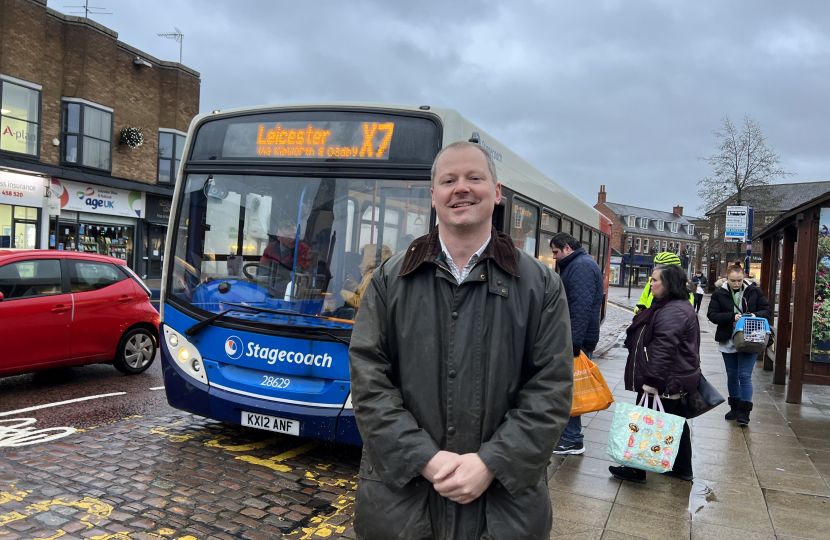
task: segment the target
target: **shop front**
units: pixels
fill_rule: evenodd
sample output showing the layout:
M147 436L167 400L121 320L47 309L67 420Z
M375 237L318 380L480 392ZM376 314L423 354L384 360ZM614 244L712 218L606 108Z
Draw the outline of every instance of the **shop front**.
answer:
M166 237L172 199L150 194L146 194L146 208L143 223L143 235L142 239L143 249L142 260L137 271L144 279L151 280L161 279L162 268L164 259Z
M0 171L0 248L10 248L37 249L41 247L40 226L44 196L44 177L25 175L10 172Z
M78 251L111 256L125 260L130 268L135 268L135 253L136 237L139 220L143 215L145 194L141 192L82 183L52 178L52 196L60 200L60 214L50 218L49 249Z

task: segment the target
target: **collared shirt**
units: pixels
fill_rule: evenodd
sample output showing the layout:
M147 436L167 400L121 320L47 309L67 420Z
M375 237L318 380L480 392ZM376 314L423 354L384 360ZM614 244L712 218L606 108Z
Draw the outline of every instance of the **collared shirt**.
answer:
M460 270L454 262L450 254L439 233L439 239L444 257L448 267L459 284L463 282L477 263L481 255L489 244L492 236L489 236L482 246L471 256L464 268Z

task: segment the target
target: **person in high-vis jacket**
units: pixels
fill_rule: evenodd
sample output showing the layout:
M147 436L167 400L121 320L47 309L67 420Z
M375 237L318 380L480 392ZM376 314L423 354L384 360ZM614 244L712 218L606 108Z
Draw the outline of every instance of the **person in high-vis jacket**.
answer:
M681 259L674 253L670 252L661 252L656 255L653 262L654 262L655 267L659 265L674 265L681 266ZM641 311L650 307L654 297L651 291L651 276L649 279L642 293L636 308L637 312ZM690 303L694 304L694 295L690 294Z

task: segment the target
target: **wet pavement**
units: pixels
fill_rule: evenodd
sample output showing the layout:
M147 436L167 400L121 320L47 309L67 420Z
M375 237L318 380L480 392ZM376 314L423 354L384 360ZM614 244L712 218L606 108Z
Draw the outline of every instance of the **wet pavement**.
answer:
M586 454L555 459L556 470L549 484L555 520L551 538L620 540L633 539L721 539L760 540L808 538L813 539L830 539L830 388L805 385L803 405L785 403L785 387L771 384L772 374L762 370L759 362L753 375L754 393L750 425L744 428L725 420L726 404L691 421L695 481L688 482L648 472L648 483L641 485L614 479L608 472L608 466L615 464L605 450L614 409L583 416ZM707 379L726 397L726 377L721 357L712 338L715 328L701 315L702 344L701 349L702 370ZM635 394L625 391L622 379L626 355L626 349L612 347L606 355L595 359L618 401L634 403ZM707 297L700 311L706 311Z
M134 539L180 539L354 538L351 526L360 450L211 421L169 408L165 398L158 363L147 372L135 377L123 377L110 366L92 366L0 379L0 540L40 538L119 540ZM742 540L811 538L830 539L830 389L806 385L803 405L785 404L783 387L771 385L771 374L759 368L755 372L755 408L750 426L743 429L723 419L724 405L692 422L695 477L694 484L650 473L647 485L626 484L610 477L607 467L613 463L604 450L613 409L584 416L587 453L581 456L553 457L549 472L554 518L553 538L592 539L738 538ZM610 346L606 354L595 357L618 401L632 402L635 396L622 388L625 349ZM714 329L701 317L703 369L708 379L725 394L725 372L712 337ZM631 318L631 310L613 295L600 343L611 343ZM107 396L3 416L7 412L88 396Z

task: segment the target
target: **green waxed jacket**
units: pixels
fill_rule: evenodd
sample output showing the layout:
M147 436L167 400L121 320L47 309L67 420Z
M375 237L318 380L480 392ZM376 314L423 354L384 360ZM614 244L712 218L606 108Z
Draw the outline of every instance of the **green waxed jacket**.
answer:
M432 233L413 242L407 252L393 256L376 269L358 311L350 348L350 371L355 415L364 443L356 500L354 525L358 538L373 540L394 539L548 539L552 516L545 472L554 446L568 421L572 404L573 364L570 324L566 296L560 278L537 260L516 249L508 236L496 232L470 274L459 286L443 262L437 228ZM440 496L418 471L441 449L462 454L476 452L496 478L480 499L462 506Z

